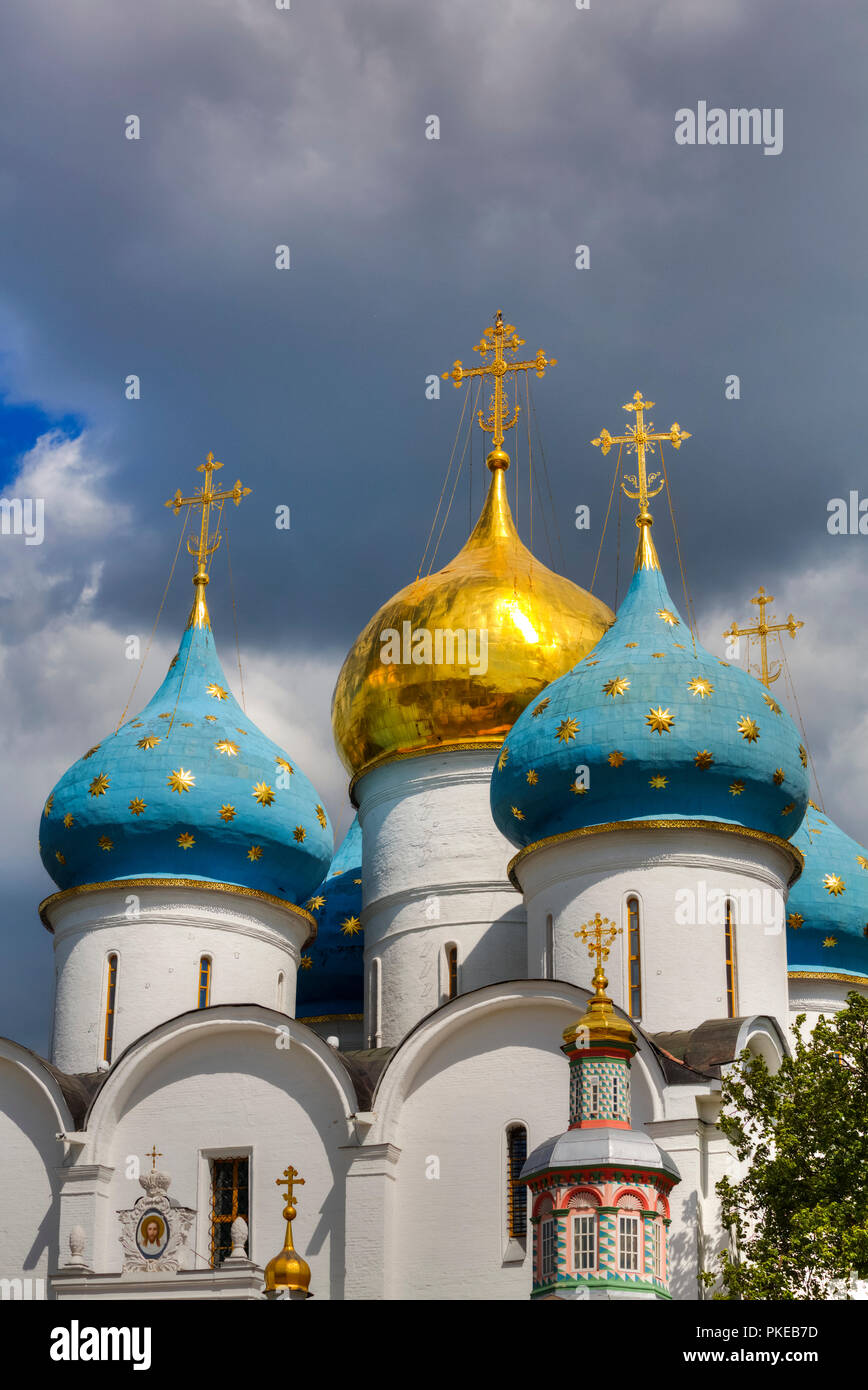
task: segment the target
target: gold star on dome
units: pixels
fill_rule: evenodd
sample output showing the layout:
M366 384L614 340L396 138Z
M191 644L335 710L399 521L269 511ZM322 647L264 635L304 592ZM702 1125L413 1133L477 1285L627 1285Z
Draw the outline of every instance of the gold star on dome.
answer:
M822 944L824 948L833 948L837 946L837 938L833 936L827 936L824 940Z
M287 760L277 755L275 758L276 763L286 771L290 775L294 775L294 768Z
M248 736L248 731L240 727L236 727L236 732L237 732L244 736Z
M499 770L503 770L509 758L509 749L505 744L499 755L497 765Z
M580 783L576 780L571 784L570 789L574 794L581 795L587 794L589 789L584 783Z
M114 847L114 843L109 836L104 835L99 837L98 844L100 849L106 852L110 852Z
M734 797L742 794L745 788L745 782L741 779L737 779L730 784L729 789L730 792Z
M237 756L239 750L237 744L227 739L222 739L215 743L215 749L219 752L228 756Z
M516 819L521 821L525 819L524 813L520 809L515 806L511 806L511 811L513 815Z
M819 812L821 809L813 800L809 798L808 801L808 806Z
M261 859L262 855L262 847L259 845L251 845L247 853L248 860L253 861L257 861Z
M193 722L181 721L180 726L186 728L190 728L194 727Z
M776 785L781 785L785 779L785 774L782 768L775 769L773 776L773 780Z
M722 667L728 668L730 664L730 663L726 662L722 660L718 660L718 664Z
M221 819L226 823L232 821L236 815L236 808L230 804L223 804L220 809L219 814Z
M565 718L558 727L556 736L559 742L568 742L574 739L579 729L579 722L573 718Z
M148 750L157 746L162 741L159 736L150 735L142 738L137 742L137 748L144 750Z
M300 968L304 970L310 970L313 965L313 960L309 955L305 954L301 956L300 963Z
M625 643L625 648L629 649L638 647L638 642L632 641Z
M351 915L345 919L341 925L342 934L353 936L361 931L361 925L360 920L356 915Z
M714 688L710 681L703 677L694 677L688 684L688 690L703 699L713 693Z
M763 692L762 697L764 701L772 712L778 716L782 715L782 711L781 707L767 692Z
M179 658L177 653L172 659L169 664L168 670L170 671L174 668L177 663Z
M146 809L146 803L141 797L134 797L129 803L129 809L130 813L136 816L143 814Z
M857 862L864 870L868 870L868 858L861 855L857 855L856 858Z
M325 903L325 897L321 895L316 895L308 900L305 904L305 909L312 911L318 911Z
M830 895L835 896L841 895L845 890L846 886L844 880L838 875L829 873L824 876L823 883Z
M184 832L178 836L177 841L178 846L185 850L191 848L195 843L194 837L189 832Z
M323 807L318 804L315 809L315 813L321 827L325 828L327 824L327 818Z
M662 736L663 732L669 732L674 722L674 718L670 713L668 708L664 710L662 707L652 708L646 716L646 721L651 731L656 732Z
M803 745L799 744L799 755L801 764L803 768L807 768L807 752Z
M172 712L166 712L164 713L160 713L158 717L162 719L172 719Z
M361 885L362 883L362 879L360 878L355 878L353 881L355 885Z
M530 768L526 775L526 780L529 785L536 785L539 779L536 770Z
M664 607L656 610L656 615L670 626L674 626L679 624L679 620L676 615Z
M88 789L90 796L95 797L104 795L110 783L109 777L103 773L99 773L91 782Z
M532 717L536 718L547 708L550 703L550 697L547 697L540 701L532 712Z
M86 760L93 756L99 749L101 745L94 745L82 756L82 760Z
M680 650L685 650L684 644L678 643L673 643L673 647Z
M302 825L297 825L294 831L294 839L299 843L304 843L306 836L306 830Z
M54 801L54 793L50 794L45 803L44 810L44 814L46 817L50 816Z
M706 770L712 766L714 762L713 756L709 750L705 749L696 752L694 756L694 763L697 768L701 770Z
M658 789L662 789L666 787L668 783L668 778L664 775L658 774L651 777L649 784L651 788Z
M75 817L70 813L66 813L63 818L63 824L66 829L71 828L74 823Z
M275 794L272 788L266 782L259 782L254 785L252 793L255 800L261 805L268 806L272 804L275 798Z
M790 928L796 930L802 927L804 920L803 915L797 912L791 912L787 918L787 923Z
M755 721L747 716L743 716L738 721L738 728L744 740L751 742L756 742L759 737L759 727Z
M209 714L204 716L205 720L211 722L217 722L217 717Z
M618 767L622 766L625 760L623 753L619 750L615 750L609 754L607 761L613 767Z
M182 767L172 771L167 779L167 786L172 790L180 794L189 791L195 784L195 777L190 770L186 770Z
M213 682L206 687L206 693L212 697L222 701L228 699L228 691L218 684Z
M605 694L614 699L616 696L624 694L631 684L630 680L622 676L612 678L606 682L602 688Z
M598 658L593 660L586 660L584 664L588 667L596 666L599 662Z
M62 866L66 864L65 857L62 852L58 850L54 853L57 860Z
M795 808L795 802L791 802L784 807L781 812L781 816L783 817L791 814Z
M665 655L663 652L654 652L651 654L653 658L663 659Z

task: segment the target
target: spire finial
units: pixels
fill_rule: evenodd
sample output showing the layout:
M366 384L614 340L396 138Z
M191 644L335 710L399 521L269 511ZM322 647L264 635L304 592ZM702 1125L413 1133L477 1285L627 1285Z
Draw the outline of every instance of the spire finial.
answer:
M218 529L213 535L209 534L210 510L212 505L231 500L238 506L243 497L250 494L251 488L243 487L239 479L231 491L214 491L212 485L212 474L224 465L214 459L213 453L209 451L205 464L198 466L197 471L205 474L204 485L189 497L183 497L179 487L174 497L166 501L165 505L172 508L176 516L183 506L201 507L200 530L198 541L192 536L187 537L187 551L197 558L197 570L193 579L196 595L187 626L208 627L210 623L204 592L209 580L206 568L207 559L218 549L221 539L219 528L219 516L222 511L222 504L218 516Z
M311 1272L307 1263L295 1250L292 1237L292 1223L296 1216L294 1187L306 1183L293 1166L289 1164L281 1177L275 1180L277 1186L286 1186L286 1203L282 1214L287 1223L283 1250L267 1264L265 1271L265 1287L267 1292L273 1292L282 1287L309 1296L309 1287Z
M626 496L639 502L639 511L636 521L640 534L634 569L659 569L659 563L650 533L653 521L648 504L650 499L660 493L665 485L660 473L646 474L646 451L653 455L656 443L666 440L676 449L692 435L682 430L676 421L665 433L654 433L652 421L645 422L644 412L653 408L655 402L643 399L641 391L636 390L632 401L624 405L623 409L635 413L636 422L623 436L613 436L605 429L592 442L606 456L613 444L626 445L628 454L635 451L637 455L637 476L626 475L620 486ZM628 490L627 483L631 483L635 491Z
M602 917L598 911L591 921L581 926L573 935L588 944L588 954L596 957L596 967L593 978L595 990L594 998L588 1007L592 1009L597 1000L611 1010L612 1002L605 993L608 982L601 963L609 958L610 947L616 936L622 933L622 929L609 919Z
M751 599L752 603L758 605L760 611L758 623L754 626L739 627L734 619L732 627L722 635L726 637L755 636L759 638L761 654L761 682L767 687L780 676L782 668L780 664L774 672L770 672L768 660L768 634L788 631L793 641L797 632L804 624L802 620L798 620L790 613L785 623L767 623L765 611L766 606L774 602L774 596L765 594L764 587L760 585L757 595Z
M493 449L486 460L491 471L508 468L510 460L502 446L505 433L516 424L521 407L518 403L515 373L534 370L539 378L544 376L546 368L558 364L556 359L548 358L541 348L533 360L515 361L514 354L526 341L518 336L515 325L503 323L502 312L498 310L494 325L486 328L480 341L472 350L481 354L483 361L480 367L466 368L459 359L455 361L452 371L442 374L442 380L452 379L456 388L467 378L492 376L494 385L487 418L479 410L478 419L481 428L492 435ZM510 412L510 405L505 400L505 376L513 373L513 397L511 418L506 418Z
M634 1044L635 1038L630 1024L615 1013L613 1003L606 993L608 983L602 963L609 958L611 944L624 930L597 911L593 918L574 932L574 936L587 944L589 956L596 957L596 966L593 977L594 993L583 1016L562 1034L568 1046L573 1045L579 1037L598 1044L609 1042L621 1046Z
M152 1171L156 1171L156 1159L164 1155L156 1149L155 1143L152 1147L152 1151L145 1153L145 1157L151 1158L152 1162Z

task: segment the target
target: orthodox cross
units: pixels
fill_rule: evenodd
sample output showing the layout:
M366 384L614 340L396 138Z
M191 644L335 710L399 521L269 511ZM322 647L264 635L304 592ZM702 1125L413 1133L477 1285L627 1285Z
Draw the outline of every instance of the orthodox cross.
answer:
M610 953L609 949L615 937L622 932L622 928L615 925L610 919L604 918L597 912L593 920L574 932L574 936L583 940L588 946L589 955L597 957L597 969L602 969L602 961L608 959Z
M150 1157L152 1160L152 1171L156 1170L156 1159L163 1156L162 1152L156 1151L155 1143L151 1152L146 1152L145 1157Z
M209 581L205 566L208 557L218 549L220 544L219 517L217 530L213 535L209 534L211 506L231 500L238 506L242 498L250 494L251 488L243 487L239 479L232 490L222 491L212 489L212 474L224 465L214 459L213 452L208 453L206 463L198 466L197 471L205 473L204 485L191 496L184 498L179 487L174 497L166 501L165 505L172 508L176 517L183 506L201 508L199 539L188 535L187 542L188 552L197 558L198 568L193 580L197 593L191 620L198 626L205 626L208 620L204 599L204 590Z
M803 621L795 619L791 612L785 623L767 623L765 612L766 606L774 602L774 597L766 594L761 585L756 596L750 601L760 607L759 622L754 626L739 628L735 619L731 628L724 633L724 637L755 636L759 638L761 655L761 682L767 687L780 676L782 668L780 664L772 674L769 669L768 654L768 634L788 631L792 639L795 639L796 631L804 625Z
M620 486L627 497L640 502L640 524L651 517L648 510L648 500L663 490L664 482L660 481L658 486L654 486L661 477L661 473L646 474L646 452L653 454L657 443L666 440L676 449L680 448L682 442L692 436L681 429L676 421L667 432L654 433L652 421L645 422L644 412L653 408L655 403L643 399L641 392L637 391L631 402L624 405L623 409L635 413L636 423L622 436L613 436L604 428L599 437L591 441L594 446L600 446L604 457L614 444L626 444L628 454L635 451L637 455L637 476L626 475ZM628 490L627 483L631 484L635 491Z
M513 354L526 342L519 337L515 326L503 323L501 311L497 311L495 325L485 328L481 341L472 348L483 359L480 367L466 368L459 359L455 361L452 371L442 374L443 381L451 378L457 390L465 379L493 377L494 387L487 418L478 411L479 426L493 437L493 449L488 461L490 467L508 467L509 459L502 449L504 434L516 424L521 409L517 400L516 373L534 370L539 378L544 376L546 368L556 365L557 360L548 358L541 348L532 360L516 361ZM513 373L514 394L512 415L508 420L509 406L504 402L505 378Z
M298 1176L298 1171L291 1165L286 1168L282 1177L275 1180L276 1185L287 1187L286 1197L287 1201L284 1212L284 1216L290 1223L296 1214L294 1202L294 1185L304 1185L306 1181Z

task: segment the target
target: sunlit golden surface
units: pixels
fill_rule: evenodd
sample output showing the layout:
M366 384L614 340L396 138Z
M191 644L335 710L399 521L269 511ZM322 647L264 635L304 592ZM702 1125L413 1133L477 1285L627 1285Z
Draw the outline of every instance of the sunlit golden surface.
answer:
M610 609L583 589L543 566L522 543L515 529L506 494L504 467L496 466L483 512L466 545L446 567L405 587L373 616L349 653L337 681L332 704L333 727L338 750L347 768L355 774L376 759L456 743L484 743L503 739L525 706L548 684L562 674L593 647L615 618ZM401 635L405 621L434 635L437 629L488 634L487 671L473 674L468 664L385 664L381 634L391 629Z

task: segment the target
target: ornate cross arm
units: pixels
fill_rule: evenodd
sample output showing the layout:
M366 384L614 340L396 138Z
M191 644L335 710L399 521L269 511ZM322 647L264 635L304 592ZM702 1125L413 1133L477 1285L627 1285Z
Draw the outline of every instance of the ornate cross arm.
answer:
M468 378L490 376L494 378L494 390L491 397L487 417L479 410L478 419L481 428L493 436L494 451L490 459L499 455L509 463L502 451L504 434L517 423L520 410L514 385L518 373L534 371L539 378L544 376L546 369L557 364L557 359L550 359L541 348L532 360L516 361L509 358L504 354L513 354L526 342L519 337L514 325L503 324L502 313L498 311L494 325L486 328L480 342L472 349L484 358L482 365L474 367L465 367L461 360L456 360L451 371L442 375L443 380L451 379L457 389ZM505 377L512 375L514 395L511 412L505 401ZM502 461L497 466L506 466Z

